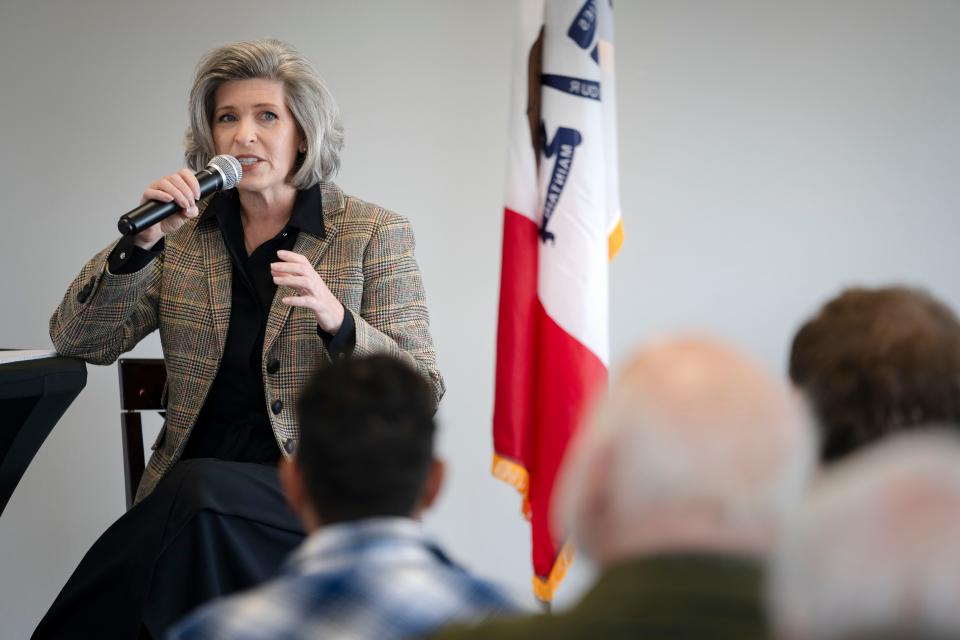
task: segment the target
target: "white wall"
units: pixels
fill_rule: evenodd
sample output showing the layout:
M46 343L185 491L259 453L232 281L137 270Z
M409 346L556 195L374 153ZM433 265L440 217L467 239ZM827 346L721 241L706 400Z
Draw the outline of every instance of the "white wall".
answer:
M145 183L180 166L187 93L196 59L216 43L271 35L294 43L317 62L344 110L348 137L340 183L347 191L404 213L414 222L447 394L442 406L442 447L452 467L451 483L429 526L467 564L529 594L528 535L515 493L488 474L502 190L514 10L512 1L425 1L155 2L0 0L0 254L5 277L0 280L0 346L48 346L47 318L81 264L115 235L115 219L136 202ZM849 283L909 282L927 287L954 306L960 306L960 254L953 248L960 233L960 122L960 2L874 0L813 2L622 0L616 4L622 191L628 242L612 268L612 351L615 363L631 345L654 334L679 328L704 328L736 340L781 371L792 330L824 299ZM90 544L123 510L116 368L89 367L89 384L46 442L0 519L0 637L26 637ZM588 579L583 571L561 589L560 601L571 600ZM159 341L150 337L135 353L159 356Z

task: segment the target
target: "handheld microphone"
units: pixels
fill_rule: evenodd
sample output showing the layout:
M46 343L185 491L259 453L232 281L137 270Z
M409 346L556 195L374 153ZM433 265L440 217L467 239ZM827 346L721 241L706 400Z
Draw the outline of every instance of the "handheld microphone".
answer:
M240 162L234 157L230 155L218 155L211 159L206 168L195 174L200 186L201 199L218 191L231 189L237 186L242 177L242 168ZM177 212L182 208L175 201L165 202L151 200L124 214L118 221L118 228L122 235L134 235Z

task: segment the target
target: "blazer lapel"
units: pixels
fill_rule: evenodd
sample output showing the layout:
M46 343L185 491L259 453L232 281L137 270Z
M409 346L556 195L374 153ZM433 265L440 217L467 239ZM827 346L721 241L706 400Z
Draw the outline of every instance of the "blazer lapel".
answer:
M334 224L345 209L345 199L341 190L331 183L321 183L322 205L324 220L324 237L318 237L304 231L300 231L292 252L302 254L309 260L315 270L317 269L324 254L338 231ZM276 339L286 323L292 307L282 302L282 298L294 295L294 289L281 285L276 291L268 318L264 341L263 353L269 353Z

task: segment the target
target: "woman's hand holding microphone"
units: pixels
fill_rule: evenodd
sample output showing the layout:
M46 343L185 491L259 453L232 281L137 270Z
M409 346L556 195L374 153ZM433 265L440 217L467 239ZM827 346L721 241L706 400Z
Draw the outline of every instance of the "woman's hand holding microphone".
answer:
M187 221L196 217L199 213L196 203L201 197L200 183L191 170L184 168L177 172L151 183L143 193L141 204L151 200L163 202L176 202L180 207L180 211L149 227L135 236L133 241L136 246L149 250L164 236L175 231Z

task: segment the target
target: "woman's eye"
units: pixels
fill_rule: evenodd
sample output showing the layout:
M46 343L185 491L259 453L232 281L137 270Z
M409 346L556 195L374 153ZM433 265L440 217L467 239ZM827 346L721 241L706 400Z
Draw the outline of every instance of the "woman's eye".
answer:
M218 122L232 122L236 120L235 116L232 114L223 114L218 118Z
M279 116L273 112L267 111L262 114L262 117L266 120L277 120Z

